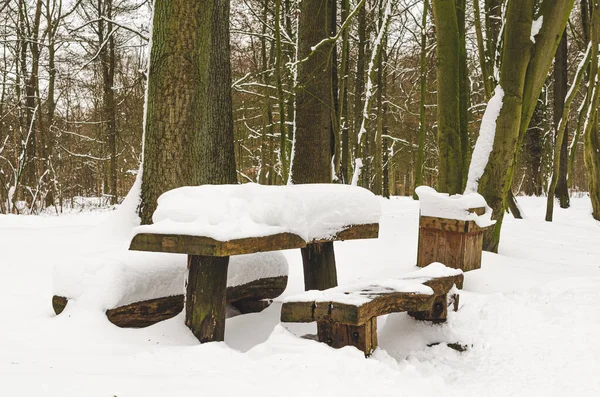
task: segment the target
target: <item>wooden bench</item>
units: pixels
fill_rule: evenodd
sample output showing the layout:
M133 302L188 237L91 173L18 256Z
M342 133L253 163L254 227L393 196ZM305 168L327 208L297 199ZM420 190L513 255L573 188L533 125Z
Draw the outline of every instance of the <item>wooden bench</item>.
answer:
M133 237L129 250L187 254L189 273L186 286L185 309L186 313L185 322L200 342L217 341L224 341L225 325L225 307L227 300L227 290L226 285L229 257L235 255L301 248L303 257L305 285L323 289L337 285L337 280L333 246L333 241L378 238L379 223L350 225L341 228L326 239L306 241L299 236L291 233L283 233L260 237L243 238L229 241L219 241L205 236L141 233Z
M426 216L421 215L419 219L419 236L418 245L417 266L424 267L434 262L442 262L448 266L466 271L475 270L481 268L483 237L485 229L478 226L475 221L460 220ZM481 215L485 212L485 208L471 208L469 212Z
M323 291L309 291L297 296L287 298L282 305L281 314L281 322L317 322L318 340L336 348L347 346L354 346L369 356L377 346L377 317L396 312L406 312L414 318L438 323L446 320L449 300L456 312L458 308L458 294L452 291L453 286L462 286L463 274L459 271L446 277L400 279L401 282L414 283L414 289L403 284L399 289L394 285L397 280L388 280L382 283L361 283L345 287L338 287Z
M173 317L180 313L184 307L184 294L179 294L141 300L107 309L105 313L109 321L118 327L127 328L143 328ZM226 290L226 302L243 314L262 311L271 304L273 299L281 295L287 287L288 275L268 277L260 278L240 285L228 286ZM61 314L67 306L69 300L68 296L54 295L51 300L54 311L57 315Z

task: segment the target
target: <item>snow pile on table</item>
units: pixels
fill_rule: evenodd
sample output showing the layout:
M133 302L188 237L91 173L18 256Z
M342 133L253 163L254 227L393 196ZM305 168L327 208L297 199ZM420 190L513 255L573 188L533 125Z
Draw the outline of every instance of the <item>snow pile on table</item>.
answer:
M474 221L480 227L487 227L492 225L496 222L491 220L492 210L487 204L484 198L480 194L475 192L462 195L458 194L454 195L450 195L446 193L440 193L428 186L418 186L415 191L419 197L420 209L421 216L426 216L467 221ZM469 209L481 208L485 208L485 212L482 216L469 212Z
M425 267L405 275L397 279L373 280L353 283L348 285L335 287L324 291L312 290L299 294L290 296L285 298L283 302L306 302L310 301L319 302L330 302L334 301L343 304L357 306L370 302L380 294L387 293L406 293L432 295L433 291L430 287L423 284L425 282L435 278L455 276L462 274L462 270L450 268L438 262L435 262Z
M208 185L178 188L167 192L159 197L157 209L153 215L153 225L140 226L133 231L137 233L179 234L211 237L220 241L227 241L240 238L259 237L288 232L298 235L307 241L330 237L344 228L351 225L378 223L381 211L378 199L372 192L360 187L337 184L318 184L275 186L267 186L249 183L240 185Z
M184 281L187 269L187 255L122 251L96 258L84 257L62 263L55 266L53 281L53 294L75 300L82 304L106 310L140 301L183 294L185 290ZM235 256L230 258L227 287L242 285L264 278L288 276L288 261L281 252L261 253Z

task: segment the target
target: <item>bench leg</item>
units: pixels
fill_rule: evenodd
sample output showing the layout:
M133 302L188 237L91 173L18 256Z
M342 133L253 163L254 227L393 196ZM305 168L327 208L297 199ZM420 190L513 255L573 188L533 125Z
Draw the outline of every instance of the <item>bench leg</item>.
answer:
M435 297L430 310L425 311L421 311L415 312L409 311L408 314L416 319L421 320L430 321L436 323L442 323L446 321L447 317L448 304L447 299L447 294L435 296Z
M301 248L303 263L305 290L323 290L337 286L337 276L335 258L334 253L333 242L325 242L323 243L316 243L308 244L305 248Z
M334 348L339 348L347 346L353 346L364 352L365 356L370 356L372 352L378 345L377 336L377 318L374 317L362 325L358 326L329 322L325 321L317 322L318 334L319 341L325 343Z
M201 343L213 341L223 341L225 332L227 274L229 257L212 257L189 255L188 260L189 274L186 282L185 323Z

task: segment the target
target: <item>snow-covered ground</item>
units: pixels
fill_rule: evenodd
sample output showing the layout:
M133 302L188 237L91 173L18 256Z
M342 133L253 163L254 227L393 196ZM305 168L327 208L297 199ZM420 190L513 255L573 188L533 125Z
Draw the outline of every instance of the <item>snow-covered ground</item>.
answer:
M314 325L279 325L279 302L261 313L228 318L225 342L200 345L183 324L182 315L145 329L119 329L108 322L102 312L74 301L60 316L54 316L51 305L53 267L76 256L103 257L106 252L125 245L130 234L130 220L122 211L81 213L64 216L0 216L0 300L2 307L0 326L0 396L114 397L143 396L241 395L246 396L490 396L600 396L600 307L600 224L591 219L589 199L573 199L571 210L556 210L554 223L543 222L545 198L518 198L528 219L518 220L506 217L499 255L483 253L483 269L467 273L459 312L450 314L447 324L435 326L415 321L402 312L379 319L379 348L369 360L354 348L335 349L297 336L314 331ZM418 203L404 197L382 202L383 215L379 240L336 242L336 254L340 284L371 278L395 277L414 270L416 259ZM290 265L290 283L282 299L303 289L301 257L298 250L285 252ZM457 342L470 347L462 354L445 346L442 342Z

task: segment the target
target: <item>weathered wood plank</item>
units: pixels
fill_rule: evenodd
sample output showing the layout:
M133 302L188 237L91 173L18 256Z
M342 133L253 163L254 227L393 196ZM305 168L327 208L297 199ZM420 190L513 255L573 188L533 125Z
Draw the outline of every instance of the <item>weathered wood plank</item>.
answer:
M435 296L434 300L432 304L427 310L421 311L408 311L408 314L414 318L419 320L428 321L436 323L441 323L446 321L447 317L447 311L448 307L447 294Z
M308 244L299 236L291 233L283 233L267 236L246 238L227 241L219 241L209 237L185 235L140 233L133 237L129 250L157 252L178 253L205 256L228 256L260 252L302 248ZM358 239L370 239L378 237L379 224L352 225L346 226L329 238L314 240L309 243L322 243L332 241L338 241Z
M334 251L333 242L310 243L306 247L301 249L303 265L303 272L304 276L305 290L325 290L337 286L337 274Z
M174 317L182 311L184 306L183 295L178 295L148 300L118 307L106 311L106 316L110 322L122 328L141 328L149 326L161 321Z
M378 344L377 335L377 317L371 319L364 324L358 326L328 322L318 322L318 340L334 348L341 348L347 346L353 346L364 352L365 356L369 357Z
M463 278L462 273L461 275L431 279L424 283L433 289L434 295L399 292L373 293L370 301L358 306L339 303L334 301L316 302L312 301L298 302L284 302L281 311L281 322L311 322L315 321L332 322L351 325L362 325L374 317L395 312L422 312L430 310L435 303L437 296L444 295L456 284L462 284ZM354 293L349 290L348 294Z
M184 294L169 296L135 302L107 310L106 314L110 322L120 327L133 328L142 328L173 317L180 313L183 309L184 301ZM227 288L227 301L243 313L256 312L268 307L271 300L281 295L287 286L288 276L279 276L260 279L238 286L231 286ZM52 299L53 311L58 315L63 311L68 302L68 298L54 295Z
M474 233L479 232L485 230L479 227L474 221L470 221L450 219L424 216L421 216L419 222L419 226L424 228L440 230L448 232Z
M228 269L229 257L221 257L188 255L189 274L187 282L185 308L185 323L200 342L223 341L225 332L227 271Z
M443 230L439 228L422 227L419 228L419 235L417 259L417 266L424 267L434 262L440 262L449 267L458 268L464 271L468 271L480 268L481 266L483 235L483 228L476 232L467 232Z
M244 254L299 248L305 247L306 243L301 237L291 233L282 233L269 236L238 239L225 242L202 236L157 234L152 234L142 233L137 235L132 239L129 250L174 253L182 253L190 255L221 257Z
M333 236L329 238L325 239L316 239L310 242L313 243L323 242L330 241L340 241L362 239L371 239L378 238L379 232L379 223L372 223L374 224L350 225L343 228Z

